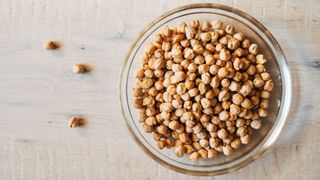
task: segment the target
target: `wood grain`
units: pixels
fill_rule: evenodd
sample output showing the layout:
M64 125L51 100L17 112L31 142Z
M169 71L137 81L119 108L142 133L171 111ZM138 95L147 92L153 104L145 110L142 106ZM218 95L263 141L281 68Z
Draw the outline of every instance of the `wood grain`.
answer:
M6 180L63 179L166 179L170 180L181 179L296 179L320 179L320 142L318 136L320 129L320 97L318 93L320 86L320 1L314 0L301 1L297 0L255 0L243 1L237 0L206 1L189 0L169 1L125 0L121 1L99 0L1 0L0 4L0 171L0 179ZM182 5L196 2L216 2L236 7L247 12L262 22L274 35L284 49L291 69L294 83L294 98L290 115L284 129L275 145L261 159L238 171L229 174L213 177L196 177L188 176L171 171L159 165L142 152L128 134L118 106L117 85L120 68L127 50L137 33L149 22L166 11ZM86 115L90 121L87 127L70 129L68 125L68 118L75 114ZM85 63L93 65L94 71L87 75L73 75L72 68L73 63ZM44 51L42 46L46 40L58 40L64 42L64 46L58 51Z

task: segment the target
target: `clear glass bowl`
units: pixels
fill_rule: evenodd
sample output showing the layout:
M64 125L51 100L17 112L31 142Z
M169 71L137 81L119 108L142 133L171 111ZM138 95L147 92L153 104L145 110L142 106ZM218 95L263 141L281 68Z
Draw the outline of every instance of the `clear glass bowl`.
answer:
M171 169L184 173L194 175L216 175L226 173L240 168L255 160L273 144L279 135L284 124L290 107L292 90L291 87L291 81L289 69L283 52L278 43L268 30L263 25L246 13L234 8L218 4L192 4L174 9L166 13L153 21L139 34L129 50L122 68L120 80L120 97L122 112L131 134L142 149L155 160L161 164ZM164 26L174 27L178 27L181 22L191 22L191 20L206 20L210 21L215 19L221 20L226 24L230 24L234 25L237 31L244 32L251 41L257 43L261 52L266 56L269 61L266 66L274 81L274 87L270 101L269 114L267 118L262 119L263 126L260 130L255 130L251 138L250 144L244 145L231 156L224 156L220 154L216 159L204 160L194 163L189 160L187 156L180 158L175 155L173 149L158 149L151 133L145 133L139 121L138 111L133 107L132 101L133 97L132 90L135 83L134 71L140 66L141 58L145 50L146 45L154 41L156 34L162 31Z

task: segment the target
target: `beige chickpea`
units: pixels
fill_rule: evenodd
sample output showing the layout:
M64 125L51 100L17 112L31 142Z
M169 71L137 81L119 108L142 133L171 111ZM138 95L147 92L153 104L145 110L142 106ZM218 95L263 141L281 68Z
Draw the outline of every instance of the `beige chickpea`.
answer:
M172 106L176 109L178 109L182 107L182 100L180 99L176 99L172 100Z
M142 88L134 88L133 91L135 97L142 97L144 93Z
M256 55L258 52L258 45L253 43L253 44L250 45L248 49L250 53Z
M251 120L250 126L251 128L256 129L260 129L261 127L261 121L257 120L253 120L252 122Z
M227 156L232 154L233 153L233 149L228 145L222 147L223 153L224 155L228 155Z
M218 95L218 99L220 102L225 101L227 101L230 97L230 92L229 94L228 90L224 90L220 91L220 93Z
M136 108L142 108L143 106L143 99L137 98L133 100L133 103Z
M267 99L262 99L260 103L260 107L264 109L267 109L269 105L269 100Z
M182 144L175 147L175 154L179 157L183 157L183 156L186 151L183 145Z
M214 49L218 52L221 52L222 49L225 49L225 46L223 44L219 43L215 46L217 47Z
M152 44L148 44L146 48L146 53L149 55L153 55L154 51L158 48Z
M247 70L247 73L252 76L253 75L256 73L256 69L255 66L252 65L251 64Z
M162 34L166 36L171 36L172 32L168 26L165 26L163 29Z
M234 52L234 53L237 57L241 57L245 55L245 53L244 49L240 48L237 48Z
M179 72L183 70L182 66L179 64L172 64L172 68L171 68L174 73Z
M244 96L245 96L249 95L252 89L251 88L249 85L246 84L242 86L239 92Z
M262 73L266 71L266 70L263 64L257 64L256 67L256 72L258 73Z
M194 150L194 149L192 145L186 144L182 146L185 148L185 152L186 154L190 154L195 151Z
M215 148L219 146L220 143L218 138L210 138L209 140L209 144L211 148ZM225 133L227 132L222 132Z
M227 69L228 68L223 68L225 67L221 68L220 68L218 72L218 76L221 78L222 78L226 77L229 73Z
M211 106L211 101L210 100L206 98L202 98L200 101L201 105L204 109L207 108Z
M201 64L200 66L199 64L198 70L199 74L207 73L209 70L209 66L206 64Z
M197 88L192 88L194 89L190 89L188 92L188 94L191 96L189 97L194 97L199 94L199 92Z
M198 88L200 95L202 95L206 93L208 89L208 86L205 84L201 82L200 84L199 82ZM196 96L195 99L196 101Z
M185 35L182 33L180 33L178 34L173 37L173 41L171 42L175 43L178 43L185 38Z
M235 33L233 36L233 38L238 39L236 40L243 41L245 39L245 35L241 32L237 32L239 33Z
M171 43L167 42L163 42L162 45L162 50L166 51L167 52L171 50Z
M232 95L232 102L237 105L240 105L243 101L244 100L242 96L243 95L241 95L237 93L237 94Z
M247 109L251 109L253 105L252 104L250 100L246 98L245 100L244 98L244 100L241 104L242 107Z
M203 149L201 149L198 151L202 159L203 157L204 159L208 158L208 154L207 150Z
M268 115L268 113L266 109L261 108L260 107L258 111L259 117L267 117Z
M231 57L230 52L225 49L221 49L220 53L219 54L219 58L222 60L228 61Z
M186 94L186 90L187 90L184 83L179 83L176 88L176 93L180 95L184 94L185 92Z
M163 78L164 74L164 70L162 70L158 69L160 70L155 70L154 72L154 76L158 78Z
M201 139L200 141L199 139L199 144L200 142L201 147L205 148L205 147L209 146L209 141L206 139Z
M240 41L236 39L232 38L230 38L228 42L227 46L229 49L234 50L238 48L240 44Z
M228 42L230 38L229 36L224 36L220 38L219 41L220 44L227 46Z
M269 73L265 72L264 72L260 74L262 79L265 81L267 81L271 79L271 77Z
M205 32L210 30L212 26L211 25L209 22L205 21L201 24L200 28L202 31L206 31Z
M215 63L215 59L212 54L207 54L209 55L206 55L204 59L206 64L211 66L212 65Z
M156 112L156 111L154 107L148 107L146 110L146 115L150 117L151 117L155 116Z
M182 71L177 71L179 72L175 72L174 76L176 81L179 82L180 82L186 79L186 74Z
M249 39L245 39L241 42L243 43L241 44L243 48L248 49L249 49L249 48L251 44Z
M173 107L171 103L167 102L163 103L160 105L160 111L169 112L173 111L174 108Z
M225 29L226 33L230 34L234 34L235 33L235 29L233 25L227 25Z
M227 111L223 111L219 113L219 118L221 121L225 121L229 119L230 116L228 112Z
M236 130L236 134L238 137L242 137L246 135L247 133L247 128L243 127L238 127L237 132Z
M249 135L245 135L245 136L240 137L241 143L244 144L248 144L250 140L249 137Z
M263 88L265 91L272 91L273 87L273 82L270 78L270 80L266 81Z
M192 59L196 56L195 55L192 49L190 48L185 48L183 51L183 57L187 59Z
M270 92L265 90L261 91L261 97L267 99L271 98L270 97Z
M220 139L226 139L228 137L228 133L225 129L221 129L216 132L219 134L217 134Z
M219 69L220 68L216 65L211 65L209 69L210 74L215 75L218 73Z
M260 100L258 96L251 96L250 101L251 99L252 104L255 106L259 104L260 102Z
M211 36L209 32L205 32L200 34L200 38L203 42L207 42L211 40Z
M149 126L151 126L156 125L157 121L156 121L155 117L148 117L145 121L145 123Z
M189 72L196 72L196 71L198 68L196 64L194 63L190 63L187 68Z
M242 80L242 73L240 72L235 72L235 74L233 78L234 81L238 82Z
M234 104L231 104L230 107L230 113L236 115L238 115L239 114L241 110L240 107Z
M227 88L229 87L231 83L229 79L227 78L225 78L221 80L221 86Z
M263 56L265 55L259 54L256 56L256 63L259 64L265 64L267 61L265 57Z
M136 70L135 73L135 77L138 78L143 78L144 76L144 69L142 68L140 68Z
M208 43L210 44L206 44L205 49L209 51L211 53L213 53L215 51L215 47L214 44Z
M229 88L230 91L235 92L239 91L241 87L240 83L239 83L235 81L231 81L231 82L228 88Z
M199 152L194 152L190 154L189 159L193 162L195 162L199 160L201 156L200 156Z
M150 70L152 69L148 69L144 71L144 75L148 78L153 78L154 75L154 71Z
M194 59L194 63L195 63L199 65L203 64L205 61L204 57L201 55L197 55Z
M233 140L230 144L231 147L236 150L237 149L239 149L241 145L241 142L239 138L237 138Z
M210 85L212 88L216 88L219 87L220 83L220 80L218 76L214 76L216 77L213 77L210 83Z
M220 37L224 36L226 33L224 29L215 29L214 32L217 32Z
M202 54L204 52L204 48L200 45L196 44L197 45L194 45L192 50L197 54Z
M213 99L215 95L214 94L213 90L211 89L210 89L205 93L205 97L209 99Z
M208 156L206 157L211 158L215 158L217 155L217 151L213 149L208 149L207 152L208 152Z
M211 21L212 30L213 29L221 29L223 27L223 23L219 20L215 20Z
M173 69L172 68L173 63L174 64L172 60L168 60L167 62L166 60L166 68L169 70Z
M190 141L189 137L187 133L181 133L180 135L179 133L179 138L181 142L186 143Z
M172 53L172 57L176 59L181 59L183 56L183 51L182 53L181 49L176 48L172 48L171 53Z
M245 125L245 120L242 118L238 118L236 121L236 127L239 127L237 128L242 127Z
M260 76L261 75L259 75L255 77L253 81L253 83L254 87L259 88L263 87L265 83Z

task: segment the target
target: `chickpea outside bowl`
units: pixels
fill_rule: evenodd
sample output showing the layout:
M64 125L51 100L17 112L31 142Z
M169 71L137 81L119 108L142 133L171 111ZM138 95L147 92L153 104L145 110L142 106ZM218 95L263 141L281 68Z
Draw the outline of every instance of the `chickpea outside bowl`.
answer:
M171 10L155 20L140 33L130 48L121 72L120 83L120 99L122 112L131 134L141 148L156 161L169 168L186 174L211 176L230 172L240 168L255 160L273 144L279 135L287 117L290 107L292 90L290 72L283 52L280 46L268 30L251 16L235 8L217 4L191 4ZM199 39L206 41L218 38L220 43L214 45L206 45L205 49L194 41L184 41L184 39L190 39L197 33L190 28L184 35L173 37L172 42L180 42L180 45L186 47L181 54L174 44L165 42L159 48L165 51L171 50L171 56L192 60L191 64L184 62L164 64L160 60L152 63L156 70L163 66L170 67L170 73L149 70L134 72L140 68L143 55L148 52L160 57L161 53L156 46L149 46L161 38L158 34L170 34L170 28L179 27L181 23L211 22L216 19L223 23L225 32L218 30L210 35L204 33L200 35ZM149 108L142 115L149 117L139 117L141 113L136 109L135 105L151 104L158 100L164 101L159 108L163 113L159 113L158 119L173 118L167 113L177 109L187 109L191 111L197 111L204 107L203 114L211 114L215 112L221 112L209 120L213 123L206 123L209 119L205 116L192 115L200 122L206 125L206 129L215 133L216 138L206 139L202 131L203 126L199 123L192 121L190 113L178 110L175 112L185 124L187 132L197 132L196 136L185 133L180 127L178 121L165 121L155 129L153 125L157 123L157 117L153 117L157 110ZM246 52L236 47L241 46L255 56L255 62L264 66L246 67L246 75L236 73L247 65L240 60L233 59L233 72L223 67L232 56L226 49L232 50L233 54L239 56ZM232 121L234 114L241 115L243 109L249 109L257 105L261 108L255 113L260 117L262 124L258 121L250 121L251 132L242 127L246 122L242 120ZM136 76L147 77L141 85L149 90L147 94L156 96L155 98L134 99L143 93L141 90L133 91L136 86ZM170 129L175 129L175 133L170 134L180 140L186 146L180 146L170 139L159 141L154 140L166 135ZM250 94L250 90L252 86L266 90L259 92L261 99L251 95L250 99L240 99ZM208 55L203 57L195 55L207 52L206 51L219 51L218 57ZM220 148L206 150L201 147L214 147L219 144L219 138L228 145ZM154 83L151 79L155 76L164 76L164 83ZM210 25L206 24L201 27L205 30L213 26L219 30L220 24L216 22ZM250 79L251 75L255 77L251 83L239 84L237 80ZM233 132L238 138L229 143L228 132ZM220 33L233 34L233 38L219 38ZM222 127L217 128L214 123L223 120L227 120ZM157 90L165 87L166 91L161 97L157 95ZM185 79L191 79L182 86L174 83ZM208 108L217 102L221 102L219 106ZM164 59L168 58L169 54L163 54ZM220 91L216 92L214 87L219 87ZM228 94L231 90L239 93ZM216 64L209 67L204 64ZM233 79L228 79L231 72ZM186 68L189 73L181 70ZM145 119L142 125L140 119ZM247 57L250 61L254 57ZM199 149L194 153L194 148ZM158 133L146 133L155 131ZM174 148L164 148L169 146ZM259 75L255 75L258 71Z

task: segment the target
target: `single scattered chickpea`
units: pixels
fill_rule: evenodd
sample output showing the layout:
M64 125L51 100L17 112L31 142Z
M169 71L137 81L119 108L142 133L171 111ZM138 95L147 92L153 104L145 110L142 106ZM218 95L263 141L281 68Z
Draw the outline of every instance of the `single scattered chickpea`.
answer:
M73 72L77 74L79 73L83 73L88 72L88 69L86 65L82 64L74 64L73 67ZM140 74L136 74L136 78L138 76L142 76ZM140 72L136 72L139 73L141 73L141 69Z

